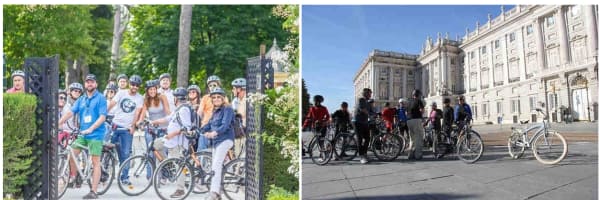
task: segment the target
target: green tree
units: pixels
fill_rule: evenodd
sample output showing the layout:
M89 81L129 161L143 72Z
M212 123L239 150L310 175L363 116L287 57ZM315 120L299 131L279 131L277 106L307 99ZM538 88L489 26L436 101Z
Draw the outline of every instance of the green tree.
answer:
M310 100L310 94L308 93L306 85L304 79L302 79L302 92L301 90L302 98L301 104L302 108L302 119L303 121L305 117L308 113Z

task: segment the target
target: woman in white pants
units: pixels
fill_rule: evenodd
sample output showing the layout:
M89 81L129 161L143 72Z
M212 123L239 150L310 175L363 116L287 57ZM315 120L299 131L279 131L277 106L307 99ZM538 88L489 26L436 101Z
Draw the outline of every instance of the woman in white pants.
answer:
M210 93L211 101L214 107L211 119L202 129L208 139L212 140L214 147L212 154L212 171L214 171L214 175L211 181L210 190L211 193L208 199L212 200L216 199L220 199L220 195L223 163L228 150L233 147L234 135L232 124L233 124L234 112L230 105L225 100L225 91L220 88L214 88Z

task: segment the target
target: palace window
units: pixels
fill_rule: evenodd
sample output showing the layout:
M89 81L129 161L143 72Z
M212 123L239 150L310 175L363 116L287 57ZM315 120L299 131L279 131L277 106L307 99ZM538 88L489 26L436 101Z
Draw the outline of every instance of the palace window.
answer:
M502 102L497 102L497 113L500 114L502 113Z
M545 20L546 22L546 26L549 27L555 24L554 16L550 15L552 16L547 16Z
M481 52L482 56L484 54L486 54L486 46L482 46L484 47L481 47Z
M526 29L527 33L527 35L531 35L529 34L533 33L533 25L529 24L531 25L527 25Z
M531 96L529 97L530 111L535 111L536 107L537 98L535 96Z
M494 42L494 46L496 49L499 48L500 44L500 41L499 40L495 40Z
M509 34L509 41L512 42L516 39L516 34L513 32Z
M520 113L520 100L514 99L516 100L511 100L511 112L514 113Z

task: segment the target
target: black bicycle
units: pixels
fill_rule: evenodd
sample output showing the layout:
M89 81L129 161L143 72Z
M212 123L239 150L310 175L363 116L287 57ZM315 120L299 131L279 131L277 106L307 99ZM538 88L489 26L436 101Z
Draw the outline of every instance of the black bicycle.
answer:
M483 141L478 133L472 129L470 123L467 121L461 121L458 126L453 127L449 134L446 133L448 130L436 133L434 133L432 144L433 153L435 158L441 158L447 154L456 152L458 158L466 163L473 163L479 160L483 153L484 149L484 145Z

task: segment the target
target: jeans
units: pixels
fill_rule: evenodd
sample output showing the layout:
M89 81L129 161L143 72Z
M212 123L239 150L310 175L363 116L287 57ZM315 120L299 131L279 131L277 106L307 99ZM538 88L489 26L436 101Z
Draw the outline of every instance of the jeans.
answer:
M199 134L198 143L198 144L197 152L201 152L199 151L209 148L211 144L208 138L206 138L203 134Z
M112 143L119 143L119 147L117 151L118 153L119 159L119 163L122 164L125 160L129 158L131 152L133 137L132 133L129 132L129 129L124 128L119 126L118 125L116 130L114 130L113 136L111 140ZM124 166L124 168L123 172L121 176L121 180L125 180L128 179L128 174L129 168L128 166Z
M147 148L151 148L150 145L152 141L152 137L147 131L145 134L146 146ZM151 151L148 153L149 155L155 163L155 167L156 165L157 167L160 162L156 159L153 151ZM159 129L156 137L157 139L164 136L166 134L166 130L162 129ZM152 174L151 167L152 166L147 166L147 178L150 179ZM168 151L164 150L162 151L165 153ZM165 159L164 156L163 159Z
M216 193L220 193L220 189L222 176L221 176L223 168L223 163L226 155L228 151L233 145L233 141L231 140L225 140L217 145L212 153L212 163L211 168L215 175L212 178L210 186L210 191Z

